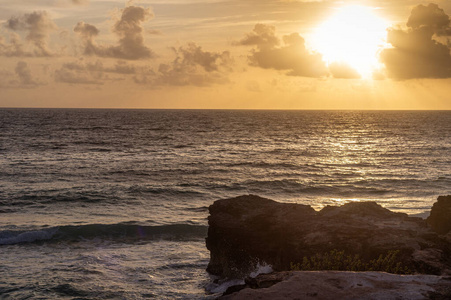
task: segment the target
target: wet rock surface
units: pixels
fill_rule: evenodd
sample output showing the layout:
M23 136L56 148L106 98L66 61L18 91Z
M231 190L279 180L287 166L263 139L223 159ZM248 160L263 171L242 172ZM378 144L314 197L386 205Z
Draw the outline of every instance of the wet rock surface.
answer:
M397 260L413 273L442 275L451 273L451 244L449 238L434 231L431 221L412 217L402 213L396 213L382 207L374 202L355 202L336 207L328 206L317 212L308 205L282 203L252 195L248 195L229 199L219 200L210 206L209 227L206 244L210 252L210 260L207 271L224 278L242 278L254 271L258 264L266 263L271 265L275 271L290 271L292 263L302 262L304 257L311 257L319 253L325 253L335 250L345 251L348 255L359 255L364 262L375 259L392 251L398 251Z
M451 299L451 277L428 275L398 275L379 272L352 272L323 271L319 272L283 272L272 274L260 275L255 279L261 286L244 288L239 291L220 297L221 300L237 300L260 299L264 300L291 299L362 299L399 300L432 299L442 300ZM274 282L275 278L281 280L267 288L268 282Z

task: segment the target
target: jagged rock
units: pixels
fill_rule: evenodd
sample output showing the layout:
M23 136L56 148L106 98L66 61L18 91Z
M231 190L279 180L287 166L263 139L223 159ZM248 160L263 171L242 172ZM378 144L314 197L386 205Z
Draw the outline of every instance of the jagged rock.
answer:
M433 230L440 234L446 234L451 231L451 195L446 196L440 196L437 201L433 206L431 210L430 216L427 218L427 222L432 226Z
M428 275L397 275L379 272L350 272L322 271L320 272L290 272L288 276L286 271L281 275L274 274L262 275L257 277L260 282L266 282L265 278L269 276L269 282L275 277L283 277L283 280L267 288L251 289L253 288L246 288L232 294L220 297L221 300L241 300L256 299L267 300L290 299L314 299L318 300L341 299L360 299L409 300L432 299L451 299L451 277Z
M339 250L351 255L358 254L365 262L395 250L399 251L398 261L413 272L428 274L444 274L451 273L450 242L430 229L425 220L411 217L405 214L392 212L373 202L356 202L337 207L328 206L318 212L306 205L282 203L252 195L220 200L210 206L209 227L206 244L210 252L210 260L207 271L215 275L228 278L243 278L255 269L258 264L266 263L271 265L275 271L290 271L290 263L302 262L304 257L311 257L319 253L327 253L333 250Z

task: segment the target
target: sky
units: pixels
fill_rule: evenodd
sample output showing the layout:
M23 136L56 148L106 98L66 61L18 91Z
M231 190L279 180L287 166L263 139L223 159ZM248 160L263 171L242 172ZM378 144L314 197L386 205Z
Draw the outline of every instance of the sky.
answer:
M140 0L130 1L106 0L1 0L0 5L0 107L116 108L197 109L352 109L451 110L451 104L451 0L441 0L426 2L407 0L334 1L330 0Z

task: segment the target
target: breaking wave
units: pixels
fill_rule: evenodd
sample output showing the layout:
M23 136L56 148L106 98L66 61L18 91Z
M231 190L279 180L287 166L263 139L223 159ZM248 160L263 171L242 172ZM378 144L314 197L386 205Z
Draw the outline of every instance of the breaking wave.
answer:
M154 240L158 239L169 240L177 240L181 241L186 240L200 239L206 236L208 227L200 225L179 224L175 224L156 226L144 226L127 222L128 223L108 224L92 224L77 226L72 225L25 231L14 231L8 230L4 231L0 231L0 245L9 245L25 243L30 243L42 241L75 241L99 238L103 239L120 240L127 242L131 242L139 240Z

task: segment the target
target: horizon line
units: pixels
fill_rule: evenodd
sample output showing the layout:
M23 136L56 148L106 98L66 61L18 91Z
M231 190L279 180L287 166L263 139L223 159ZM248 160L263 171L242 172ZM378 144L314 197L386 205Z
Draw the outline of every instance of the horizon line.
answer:
M110 107L1 107L0 105L0 110L5 109L64 109L97 110L174 110L197 111L201 110L208 111L451 111L451 109L356 109L348 108L338 109L304 108L296 108L292 109L282 108L132 108Z

